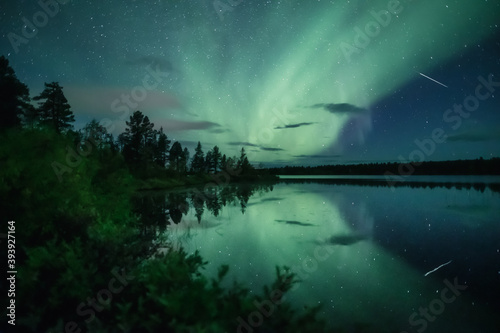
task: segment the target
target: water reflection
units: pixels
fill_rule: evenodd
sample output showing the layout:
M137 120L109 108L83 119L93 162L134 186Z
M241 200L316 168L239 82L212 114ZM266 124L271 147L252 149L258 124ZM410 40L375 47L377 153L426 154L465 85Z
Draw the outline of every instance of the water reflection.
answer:
M186 190L168 191L154 191L144 192L137 195L132 199L133 211L139 218L141 225L141 229L144 234L151 233L155 234L163 232L167 229L167 226L180 224L184 220L190 220L186 216L191 208L194 210L194 215L200 225L206 208L213 218L218 216L225 205L238 206L243 215L247 208L249 199L255 194L262 194L272 191L274 185L269 183L263 183L261 184L246 184L230 185L221 187L199 188L194 187Z
M275 265L286 265L299 275L301 282L287 298L298 307L323 304L322 313L332 326L350 330L363 325L365 332L399 331L414 331L407 319L415 310L427 305L443 287L443 279L466 281L471 287L430 326L428 331L467 331L483 326L487 332L493 323L485 319L498 302L499 289L497 284L500 268L498 257L498 238L500 234L497 218L500 213L500 198L495 188L469 185L445 187L403 186L395 188L307 181L286 181L276 185L243 185L150 194L138 198L137 212L142 216L144 225L158 232L164 232L175 247L184 246L189 253L198 250L208 263L205 274L215 276L220 265L230 264L230 277L243 282L256 291L273 281ZM453 262L426 277L426 272L449 260ZM147 219L160 217L161 223Z
M435 189L433 188L462 189L473 189L482 192L488 189L494 192L500 193L500 180L498 176L413 176L401 179L403 181L395 181L385 176L317 176L286 176L283 181L290 184L294 183L299 184L318 183L336 185L369 186L374 187L399 187L422 188ZM326 178L316 178L318 177L328 177Z

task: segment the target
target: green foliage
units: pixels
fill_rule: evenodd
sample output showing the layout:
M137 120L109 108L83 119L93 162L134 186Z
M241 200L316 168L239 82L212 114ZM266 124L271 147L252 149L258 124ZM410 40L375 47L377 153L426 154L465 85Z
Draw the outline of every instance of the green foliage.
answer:
M245 317L257 310L254 302L271 301L271 293L267 287L262 295L254 298L247 289L236 283L227 289L220 286L227 275L229 266L221 266L217 279L207 280L200 271L205 263L197 253L189 255L182 250L170 251L164 255L147 261L134 272L135 280L116 304L115 326L127 332L213 332L236 331L239 324L237 317ZM265 319L261 327L255 328L256 332L282 331L293 332L313 332L324 331L324 324L316 319L317 308L311 309L300 315L295 312L289 304L276 305L273 315ZM294 282L294 275L290 273L282 274L277 267L277 279L272 286L273 290L280 288L283 293L289 290Z
M50 130L27 130L23 131L8 131L2 135L0 142L0 207L4 213L16 222L18 281L17 312L18 328L27 332L63 331L66 323L73 321L84 331L101 332L117 332L123 330L133 332L219 332L236 330L238 317L244 317L256 310L253 301L270 299L272 290L278 288L284 292L288 290L293 279L291 275L278 273L276 282L256 298L239 283L224 289L222 283L228 272L228 266L222 266L216 279L210 280L201 273L205 264L198 253L190 255L183 251L168 250L164 255L156 256L158 244L163 240L154 233L144 233L145 226L131 208L131 177L123 166L123 158L106 147L102 147L73 165L60 182L51 166L55 160L67 166L68 150L78 137L70 133L62 135ZM282 303L256 332L283 329L290 331L318 331L323 326L315 320L313 311L300 316L288 305ZM119 293L114 295L111 303L103 307L92 320L76 311L80 305L89 307L87 301L108 286L114 267L129 268L135 278ZM171 212L176 207L167 207Z
M108 133L106 127L102 126L97 120L93 119L87 124L84 127L80 132L82 137L82 144L88 143L94 145L99 151L103 151L104 149L108 149L112 151L117 151L117 148L114 142L112 135Z
M111 187L104 183L96 185L103 168L96 154L83 159L65 175L61 183L51 166L54 161L67 164L67 147L73 146L73 137L60 135L50 130L12 131L3 133L0 142L0 160L2 164L0 171L0 210L16 222L16 238L17 242L16 263L19 268L18 278L21 282L18 312L19 322L26 321L26 325L44 330L54 324L58 318L75 315L75 306L89 295L103 277L95 272L118 265L132 262L131 258L139 256L141 247L137 246L137 253L132 254L123 249L125 243L134 244L137 234L133 228L134 220L128 211L129 192L124 184L127 177L123 171L106 173L108 177L120 180ZM114 201L107 200L109 195L114 195Z
M0 57L0 86L13 85L12 97L1 95L3 118L8 120L0 135L0 211L10 220L16 221L16 262L18 286L16 290L16 329L21 332L63 332L67 323L75 322L82 331L97 332L213 332L234 331L239 323L235 320L256 310L252 301L270 299L270 289L265 289L263 295L256 298L238 283L227 289L221 286L229 267L222 266L216 280L209 280L201 273L205 263L198 253L190 255L183 251L169 250L159 257L157 248L166 240L155 232L162 226L151 226L152 214L157 214L143 199L144 213L135 212L132 197L137 181L130 173L126 161L136 176L146 176L148 185L208 182L207 174L199 174L184 181L172 177L186 172L190 153L176 141L170 150L171 161L175 166L175 172L164 168L170 141L162 131L153 131L153 124L139 111L133 112L126 131L118 139L118 147L104 127L94 120L85 126L81 132L70 131L74 118L61 87L55 82L46 85L45 89L35 100L41 100L39 108L24 114L28 129L10 128L18 125L21 111L28 99L26 87L17 81L5 58ZM290 306L284 304L255 332L284 330L289 331L316 332L321 330L310 311L298 317ZM90 310L91 299L108 288L118 269L131 270L134 278L113 294L112 302L95 309L93 316L81 314L82 306ZM159 203L159 216L168 210L173 221L178 223L187 206L186 199L172 194L172 206L165 207L165 201ZM292 277L278 271L277 280L271 287L288 290ZM199 142L192 169L201 171L205 166ZM214 146L211 170L218 171L220 152ZM243 206L248 201L249 191L237 195ZM7 300L2 298L1 304L5 309ZM246 156L241 165L249 166ZM4 331L6 323L1 323L0 330ZM237 160L228 158L228 165ZM35 126L37 121L46 126Z

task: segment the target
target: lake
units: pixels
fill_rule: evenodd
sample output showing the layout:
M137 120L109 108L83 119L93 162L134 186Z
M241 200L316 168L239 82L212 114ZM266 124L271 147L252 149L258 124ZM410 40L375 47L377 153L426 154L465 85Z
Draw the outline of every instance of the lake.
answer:
M370 177L334 179L311 177L291 177L273 185L265 184L249 185L236 184L215 188L150 193L142 199L137 209L150 219L166 219L160 230L176 248L183 246L189 253L197 250L208 263L205 274L214 277L220 264L230 265L229 284L235 279L246 284L252 291L260 292L264 284L270 285L276 278L276 265L290 267L300 280L285 297L298 309L322 304L320 313L330 326L351 332L498 332L500 321L497 315L500 308L500 179L496 177L436 177L414 178L391 188L381 181ZM240 314L247 326L240 331L245 332L257 325L255 314Z

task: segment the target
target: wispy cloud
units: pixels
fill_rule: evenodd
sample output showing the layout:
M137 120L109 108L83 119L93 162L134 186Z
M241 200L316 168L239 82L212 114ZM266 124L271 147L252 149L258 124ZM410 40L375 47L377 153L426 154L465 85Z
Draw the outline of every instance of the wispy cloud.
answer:
M324 154L326 155L294 155L293 157L297 158L306 159L332 159L339 158L343 155L328 155Z
M231 130L227 129L214 129L209 131L210 133L219 134L224 133L231 132Z
M277 127L274 128L277 129L284 129L297 128L302 126L306 126L311 125L316 123L313 122L302 122L304 123L293 124Z
M318 104L312 105L311 108L320 108L325 110L331 113L350 113L357 114L364 113L368 112L368 110L364 108L359 107L352 104L346 103L320 103Z
M229 142L226 144L234 146L244 146L257 147L261 147L258 145L247 142Z
M129 88L104 86L97 87L79 86L69 86L65 88L64 92L74 112L80 115L100 118L105 117L111 118L126 115L127 119L135 110L139 110L151 117L152 110L165 110L174 111L178 113L187 113L183 110L180 100L174 95L169 93L153 90L147 92L147 98L140 102L136 102L132 100L133 107L129 107L127 103L122 98L122 96L130 95L131 91ZM128 112L118 111L115 110L128 109Z
M183 121L171 119L167 119L169 120L157 121L155 123L155 127L163 127L166 133L171 132L185 131L194 130L208 130L221 125L217 123L206 121Z
M284 151L284 149L280 148L263 147L262 147L260 147L261 150L268 151Z
M452 142L480 142L494 140L500 140L500 131L496 130L488 130L470 130L455 134L450 135L447 137L447 141Z
M280 148L271 147L267 147L255 144L248 142L241 142L237 141L239 142L229 142L226 144L233 146L237 146L250 147L259 148L260 150L267 151L284 151L284 149ZM256 152L259 150L252 150Z

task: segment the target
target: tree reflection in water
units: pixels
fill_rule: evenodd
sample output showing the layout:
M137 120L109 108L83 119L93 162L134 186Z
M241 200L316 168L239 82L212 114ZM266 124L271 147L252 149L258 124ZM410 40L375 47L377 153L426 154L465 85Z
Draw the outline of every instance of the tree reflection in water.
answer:
M245 213L250 198L254 195L260 193L266 193L273 190L273 183L258 183L254 184L246 183L238 183L225 186L212 187L208 188L194 188L170 191L159 191L143 192L137 195L132 199L133 211L137 216L142 233L142 236L153 238L166 230L168 225L178 224L182 222L183 216L187 215L190 209L194 209L198 223L201 225L206 208L214 217L218 217L223 208L228 205L240 205L242 214Z

